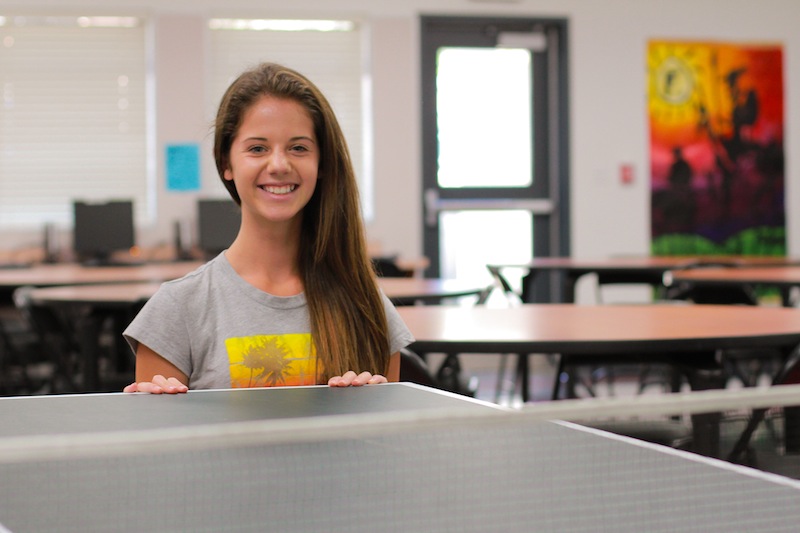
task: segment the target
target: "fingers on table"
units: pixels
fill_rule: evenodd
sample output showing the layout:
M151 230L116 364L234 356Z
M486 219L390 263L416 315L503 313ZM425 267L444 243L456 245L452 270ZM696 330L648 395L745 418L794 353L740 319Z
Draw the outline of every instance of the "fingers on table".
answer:
M386 383L388 380L383 376L378 374L374 375L367 371L357 374L353 371L349 371L340 376L334 376L329 380L328 385L337 387L360 386L368 384Z

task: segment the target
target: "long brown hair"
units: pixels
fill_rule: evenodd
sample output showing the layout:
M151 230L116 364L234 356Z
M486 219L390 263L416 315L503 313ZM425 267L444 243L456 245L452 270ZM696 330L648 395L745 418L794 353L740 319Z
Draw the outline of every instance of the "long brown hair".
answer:
M320 382L349 370L384 374L388 368L389 345L388 331L383 303L367 252L364 225L361 217L359 193L346 141L331 106L318 88L309 80L294 70L272 63L263 63L241 74L232 84L223 96L215 122L214 157L221 180L235 202L242 205L233 180L224 180L224 173L229 167L230 149L245 112L263 95L295 100L304 106L311 116L320 150L320 158L316 190L304 209L298 262L310 316L311 332L321 366L318 371Z

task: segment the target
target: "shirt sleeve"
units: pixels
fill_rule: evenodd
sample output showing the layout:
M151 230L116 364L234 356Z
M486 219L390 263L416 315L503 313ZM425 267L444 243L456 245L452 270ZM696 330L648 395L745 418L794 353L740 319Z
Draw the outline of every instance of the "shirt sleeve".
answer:
M135 354L139 345L143 344L173 364L187 376L191 376L192 367L191 362L191 341L186 324L185 315L174 293L175 287L166 283L150 298L137 315L124 331L123 336Z
M382 293L386 315L390 348L390 354L395 353L411 344L415 340L412 334L400 316L395 307L386 295Z

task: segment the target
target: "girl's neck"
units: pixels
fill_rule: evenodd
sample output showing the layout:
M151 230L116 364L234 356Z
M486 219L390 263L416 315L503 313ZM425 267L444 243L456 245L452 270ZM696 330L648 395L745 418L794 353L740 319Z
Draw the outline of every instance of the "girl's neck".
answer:
M263 229L256 231L249 230L243 225L237 237L226 252L226 258L238 274L247 282L260 290L276 296L290 296L304 292L298 264L299 248L299 228L273 228L269 230Z

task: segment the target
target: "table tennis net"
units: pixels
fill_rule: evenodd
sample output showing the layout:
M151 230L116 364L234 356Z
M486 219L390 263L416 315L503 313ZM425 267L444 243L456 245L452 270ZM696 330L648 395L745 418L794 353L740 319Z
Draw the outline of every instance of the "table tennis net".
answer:
M759 419L746 448L749 461L790 460L794 451L786 449L787 414L800 403L800 385L764 389L698 392L664 396L552 402L530 405L520 410L430 410L224 424L122 434L113 433L51 438L4 439L0 444L0 531L190 531L418 531L422 532L561 531L795 531L800 523L800 483L792 478L592 428L615 422L685 422L693 416L720 413L721 455L730 452L732 437L745 429L755 413Z

